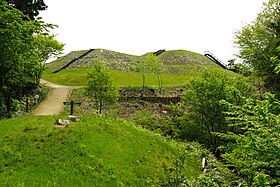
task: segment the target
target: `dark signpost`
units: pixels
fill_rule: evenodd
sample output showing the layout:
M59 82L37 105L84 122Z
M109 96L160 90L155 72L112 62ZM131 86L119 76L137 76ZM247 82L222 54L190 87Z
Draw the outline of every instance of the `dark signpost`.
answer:
M76 102L72 101L70 102L63 102L64 105L70 105L70 115L73 115L74 107L74 105L81 105L81 102Z

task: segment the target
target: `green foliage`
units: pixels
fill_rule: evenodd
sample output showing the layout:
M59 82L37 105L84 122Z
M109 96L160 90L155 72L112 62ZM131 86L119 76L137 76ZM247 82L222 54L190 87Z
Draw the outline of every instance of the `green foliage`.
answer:
M24 117L0 121L0 186L111 186L157 186L158 182L164 177L164 166L168 166L173 167L173 163L180 157L179 153L185 145L171 142L142 129L121 120L111 120L96 116L90 117L84 116L78 123L71 123L69 127L61 128L57 128L53 125L57 118L63 118L66 116L46 116L44 117ZM189 149L186 153L185 175L190 179L197 177L200 172L198 159L193 149Z
M185 186L189 186L190 183L188 177L185 175L186 171L185 172L186 166L186 160L187 158L186 153L182 152L178 159L176 159L172 167L169 167L165 166L166 178L162 178L164 179L160 182L160 186L164 186L168 187L172 186L176 187Z
M162 64L158 58L157 59L156 55L152 54L148 54L146 57L146 63L149 67L150 65L150 69L151 71L149 72L156 74L157 76L159 89L161 94L162 86L161 68Z
M136 61L132 63L131 64L132 68L130 69L133 71L141 74L142 76L142 88L146 87L145 86L146 78L146 74L150 73L152 70L152 66L151 66L155 61L156 56L153 54L149 54L143 59L141 59Z
M97 109L99 109L99 113L101 114L102 112L102 108L104 103L115 103L117 100L118 93L115 87L113 87L113 83L109 69L102 65L102 63L98 63L93 66L92 73L91 71L88 75L88 80L87 85L85 89L85 92L87 96L95 100Z
M275 50L279 53L277 55L272 57L271 60L274 65L275 66L276 66L274 70L278 75L280 72L280 59L279 61L280 53L280 46Z
M39 11L42 11L47 9L47 7L44 2L43 0L9 0L5 0L9 5L19 10L24 14L28 16L29 18L33 20L39 15Z
M247 64L251 67L261 76L264 76L267 88L274 89L272 90L278 91L280 90L280 86L279 82L280 80L279 76L274 72L275 64L271 62L271 57L277 56L275 49L280 45L280 8L280 0L269 0L269 2L264 4L262 11L258 14L257 18L250 24L244 26L240 31L235 34L236 38L235 42L240 49L239 57L245 61L243 62Z
M38 86L43 66L41 57L48 54L42 50L52 47L49 45L44 45L37 38L46 38L48 41L48 30L53 25L45 24L41 21L25 21L26 17L20 12L1 1L0 4L0 44L1 42L0 51L0 90L3 103L6 106L5 113L9 114L11 110L12 100L21 100L21 97Z
M46 62L48 59L56 57L62 54L64 44L60 43L56 40L55 41L54 35L36 35L34 38L36 45L37 50L40 51L40 57L42 62Z
M252 73L252 71L250 67L248 67L248 65L241 63L237 63L239 64L235 64L231 67L231 71L232 69L233 71L242 75L246 77L250 76Z
M179 152L180 156L175 160L172 166L165 166L165 174L164 178L160 182L160 186L180 186L199 187L203 187L207 186L211 187L226 186L236 186L241 185L243 181L238 179L238 177L234 174L214 157L208 150L202 149L200 144L192 142L193 143L186 143L183 149ZM190 150L197 158L207 157L207 163L204 169L205 172L201 172L199 176L194 178L190 178L185 174L189 173L186 171L188 167L189 163L189 155L187 154Z
M222 147L227 152L222 155L226 162L233 170L237 172L239 176L243 177L249 186L275 186L280 185L280 164L280 156L279 152L280 140L280 122L279 124L280 102L275 97L275 96L268 93L265 96L264 100L248 99L241 105L237 106L226 102L222 102L229 108L229 112L226 113L231 127L236 129L236 131L221 134L221 137L231 140L228 145Z
M247 97L254 93L254 88L246 80L246 79L239 76L232 77L222 70L217 69L215 70L212 69L203 71L202 77L190 81L189 88L183 96L183 102L186 108L186 114L180 118L176 120L175 124L179 123L177 128L181 129L180 138L189 141L197 141L214 150L224 142L213 133L218 132L228 132L230 129L227 124L224 112L227 108L220 104L220 100L225 100L231 103L234 103L238 105L243 102L243 96Z

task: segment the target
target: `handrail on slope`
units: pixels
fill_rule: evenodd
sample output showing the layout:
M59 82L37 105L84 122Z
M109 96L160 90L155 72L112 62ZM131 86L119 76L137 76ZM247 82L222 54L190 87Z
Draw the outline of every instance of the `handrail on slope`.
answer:
M208 57L208 58L217 64L221 67L225 69L228 69L226 64L225 64L219 59L209 51L205 51L204 54L204 56Z
M165 49L160 49L162 50L159 50L153 53L155 56L158 56L164 52L165 52Z
M53 74L57 73L62 70L66 68L78 60L84 57L94 50L96 49L90 49L78 57L76 58L75 58L69 62L65 64L59 69L51 73L53 73Z

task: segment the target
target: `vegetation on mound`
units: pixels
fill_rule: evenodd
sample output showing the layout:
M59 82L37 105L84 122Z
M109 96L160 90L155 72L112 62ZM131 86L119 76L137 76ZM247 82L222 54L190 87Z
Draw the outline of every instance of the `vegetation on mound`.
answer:
M85 67L90 68L94 63L102 61L105 65L112 69L129 71L130 69L129 65L131 62L135 62L143 60L149 53L144 55L140 56L131 55L117 52L103 49L95 49L84 57L76 61L68 67L72 68ZM171 51L166 51L157 57L165 65L191 65L206 66L210 66L217 67L215 63L214 63L206 57L200 54L189 51L183 50L175 50ZM82 50L80 51L74 51L62 57L61 57L54 61L46 64L46 69L50 69L55 70L61 68L65 64L77 58L82 54L86 52L86 50Z
M215 66L215 64L210 60L206 57L200 54L193 52L185 50L172 50L170 51L166 51L159 56L158 58L161 60L164 65L196 65L211 66Z
M85 50L82 50L78 51L73 51L62 57L58 57L55 61L53 61L50 63L45 64L45 68L48 69L58 69L56 68L61 67L65 64L78 57L87 51Z
M82 117L81 121L64 128L56 128L54 122L58 117L26 117L10 119L1 121L0 130L0 186L8 186L96 186L151 186L159 184L165 177L165 172L164 168L170 168L174 167L175 160L182 154L183 146L173 142L165 141L161 138L145 130L142 130L126 122L118 120L111 120L100 117ZM186 162L182 171L185 176L189 179L199 176L200 171L200 154L188 152L185 153Z

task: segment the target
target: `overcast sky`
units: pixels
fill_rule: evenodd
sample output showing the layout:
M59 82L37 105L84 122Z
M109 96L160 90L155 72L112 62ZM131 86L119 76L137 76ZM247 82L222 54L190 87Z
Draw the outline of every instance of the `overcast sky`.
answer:
M147 52L152 52L162 49L170 50L181 49L189 50L203 54L204 50L209 50L224 62L235 57L233 55L238 52L233 43L234 32L241 29L243 24L250 23L257 15L261 9L263 2L267 2L267 0L78 0L43 0L48 5L48 9L40 14L46 22L56 24L60 28L53 30L59 41L66 44L64 54L74 50L80 50L94 48L102 48L135 55L141 55Z

